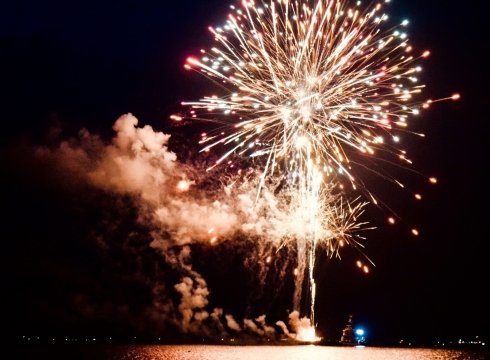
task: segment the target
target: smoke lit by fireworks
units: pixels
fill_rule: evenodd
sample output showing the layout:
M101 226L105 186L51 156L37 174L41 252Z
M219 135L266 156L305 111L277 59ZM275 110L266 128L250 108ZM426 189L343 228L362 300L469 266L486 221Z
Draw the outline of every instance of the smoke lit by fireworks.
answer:
M402 187L402 183L381 170L369 168L369 160L378 158L412 164L406 151L398 147L402 135L408 132L409 120L437 101L460 98L458 94L439 100L419 100L419 96L425 86L419 82L422 60L430 55L429 51L415 49L409 42L406 29L410 21L404 20L392 28L381 1L362 8L360 1L336 0L277 0L263 1L243 0L240 5L233 6L223 26L209 28L218 44L209 50L201 50L201 58L189 57L185 67L199 71L221 87L221 93L183 104L190 107L189 114L172 115L173 121L181 121L183 117L208 120L221 124L217 132L202 135L203 152L218 147L222 155L210 169L225 161L231 161L233 154L252 158L260 164L261 175L256 196L268 184L279 178L278 187L294 198L290 205L297 208L298 218L304 218L303 235L296 238L298 258L298 284L302 283L304 274L308 273L311 296L310 318L313 324L315 288L313 273L315 250L320 243L332 256L344 245L357 243L349 234L350 230L359 228L358 216L362 211L363 203L348 200L349 188L363 191L373 203L378 204L375 194L370 193L356 173L356 165L372 171ZM297 285L294 306L298 308L302 285ZM359 260L358 267L367 274L370 268ZM332 207L330 198L336 193L340 200ZM396 219L391 215L387 221L393 225ZM431 176L428 181L434 185L438 180ZM340 183L341 178L347 179L348 187ZM411 229L413 236L419 235L418 229ZM419 201L423 197L417 193L414 197Z

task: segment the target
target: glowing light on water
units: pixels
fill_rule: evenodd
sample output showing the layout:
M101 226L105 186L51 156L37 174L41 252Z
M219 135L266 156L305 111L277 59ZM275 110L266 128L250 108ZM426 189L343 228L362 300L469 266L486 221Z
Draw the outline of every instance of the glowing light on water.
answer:
M308 327L300 327L296 335L296 340L304 342L317 342L321 340L321 338L316 335L315 327L314 326L310 326Z

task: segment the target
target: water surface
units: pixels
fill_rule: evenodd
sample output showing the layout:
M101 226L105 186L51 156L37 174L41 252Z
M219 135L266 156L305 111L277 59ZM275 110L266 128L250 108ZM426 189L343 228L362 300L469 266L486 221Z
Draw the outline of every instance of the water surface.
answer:
M120 345L76 346L51 345L40 347L24 347L20 358L39 359L98 359L121 360L262 360L390 360L414 360L418 359L437 360L483 360L490 359L490 353L486 351L479 351L436 349L415 349L364 347L352 347L318 346L309 345L303 346L237 346L203 345L142 345L124 346Z

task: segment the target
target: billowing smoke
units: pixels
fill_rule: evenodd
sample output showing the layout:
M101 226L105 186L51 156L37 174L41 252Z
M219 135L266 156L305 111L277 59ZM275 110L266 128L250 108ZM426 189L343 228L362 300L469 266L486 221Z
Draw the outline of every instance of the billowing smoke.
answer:
M284 321L280 320L276 322L276 325L279 326L285 335L290 336L290 335L289 328L288 330L286 323L285 325Z
M275 333L275 329L267 324L266 321L266 315L262 315L258 317L255 320L262 328L265 334L269 336L273 336Z
M174 286L176 290L181 296L181 300L178 308L182 316L182 329L186 332L197 332L201 329L191 329L195 324L199 324L210 316L207 311L203 310L208 303L208 298L209 292L205 281L201 278L193 279L189 277L184 277L181 283L179 283ZM191 320L197 320L194 322Z
M53 163L62 171L70 175L74 180L84 182L109 193L131 197L137 206L139 212L137 221L151 229L151 247L158 251L169 265L181 273L181 280L173 286L180 299L178 306L179 316L175 318L167 314L173 323L178 323L184 333L225 333L227 328L236 332L246 331L261 336L273 336L276 329L267 325L264 316L244 320L243 329L231 314L224 314L222 308L208 309L210 291L204 278L192 268L190 244L204 244L212 246L240 234L261 239L261 243L279 247L304 234L308 219L304 219L304 210L294 204L294 199L287 198L287 204L264 184L260 197L257 197L257 178L251 173L240 181L228 181L219 188L207 188L198 186L211 174L202 172L178 161L176 154L170 151L168 147L170 136L153 130L150 126L138 127L138 121L131 113L120 117L113 126L116 135L108 145L98 137L83 129L79 134L79 139L62 142L55 150L45 147L37 149L37 157ZM296 332L307 324L293 313L289 321L292 331ZM332 231L323 226L318 236L330 238ZM283 321L277 324L285 334L291 335ZM263 269L259 272L262 279L267 274Z
M248 330L252 333L257 335L261 337L265 336L268 338L274 337L276 333L275 328L270 326L266 324L266 315L261 315L254 320L248 319L244 319L244 328Z
M294 334L290 333L289 332L289 336L294 338L295 340L302 341L309 341L320 340L316 337L315 330L313 325L308 317L303 317L301 318L299 313L296 309L295 311L291 312L289 316L289 323L291 328L294 332Z
M244 327L253 333L259 335L259 336L263 336L264 335L264 331L257 326L257 324L255 324L253 320L245 318L243 322L244 322Z
M236 332L240 332L242 330L239 324L238 323L231 314L227 314L226 316L225 314L226 323L228 327Z
M45 148L39 149L38 156L45 158L50 158L77 177L84 178L93 185L110 192L132 195L139 200L146 216L151 215L153 221L171 235L172 244L181 245L193 242L219 240L240 232L253 236L258 236L276 244L286 240L303 237L309 221L302 206L293 203L295 199L288 199L288 205L265 186L257 199L257 179L252 177L244 181L232 181L221 188L205 191L194 189L196 183L200 182L202 177L211 176L193 170L179 163L175 154L168 149L169 135L154 131L150 126L137 127L138 121L132 114L120 116L113 128L117 134L109 145L105 145L98 136L92 135L86 130L80 131L80 140L63 142L55 151ZM318 238L329 238L333 236L335 227L331 226L322 226L316 229Z

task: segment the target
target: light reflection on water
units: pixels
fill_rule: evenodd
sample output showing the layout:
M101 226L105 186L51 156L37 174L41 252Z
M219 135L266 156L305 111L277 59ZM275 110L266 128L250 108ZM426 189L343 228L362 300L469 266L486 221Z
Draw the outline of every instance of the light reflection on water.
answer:
M114 358L127 360L131 359L138 360L245 360L256 360L260 359L269 360L395 360L413 360L417 359L438 360L484 360L489 358L487 353L458 350L436 349L409 349L365 347L357 348L351 347L303 346L222 346L198 345L166 346L157 345L153 346L133 346L125 349L125 354L121 353Z

